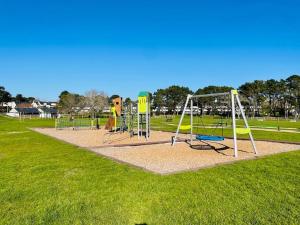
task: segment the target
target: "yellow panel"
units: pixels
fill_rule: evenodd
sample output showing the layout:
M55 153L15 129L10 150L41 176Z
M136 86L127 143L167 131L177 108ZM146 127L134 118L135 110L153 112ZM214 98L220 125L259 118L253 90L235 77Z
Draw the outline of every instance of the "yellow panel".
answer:
M239 134L246 134L250 133L250 128L236 128L236 133Z
M191 125L181 125L180 128L182 130L186 130L191 129Z
M116 117L116 108L115 107L111 107L111 111L114 117L115 115Z
M235 95L238 95L238 91L235 89L230 91L232 92L231 93Z
M142 97L138 97L138 107L139 113L146 113L147 109L147 97L143 96Z

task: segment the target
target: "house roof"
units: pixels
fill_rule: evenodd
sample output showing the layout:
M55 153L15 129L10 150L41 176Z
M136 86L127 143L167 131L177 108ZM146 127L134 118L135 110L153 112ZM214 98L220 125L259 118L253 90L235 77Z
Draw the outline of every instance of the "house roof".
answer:
M30 103L19 103L21 104L17 104L16 108L32 108L32 104Z
M33 102L39 103L43 105L46 104L50 104L48 105L53 104L57 104L57 102L53 101L40 101L36 100Z
M44 107L40 109L45 113L57 114L57 109L53 108Z
M37 108L22 108L16 107L18 108L15 108L19 113L24 114L39 114L39 112Z

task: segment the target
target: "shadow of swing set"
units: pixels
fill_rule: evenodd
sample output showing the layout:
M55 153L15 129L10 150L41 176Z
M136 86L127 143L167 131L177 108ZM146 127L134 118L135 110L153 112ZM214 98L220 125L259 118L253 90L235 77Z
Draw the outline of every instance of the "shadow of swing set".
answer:
M218 93L198 95L188 95L186 100L182 114L179 123L177 127L176 133L172 140L172 146L176 145L176 142L180 140L178 136L181 129L182 130L190 130L189 134L189 138L186 139L186 141L190 146L191 148L198 149L214 149L218 151L227 149L228 147L218 142L224 141L223 130L223 121L221 121L222 129L222 136L213 135L195 134L193 132L193 111L194 101L203 98L208 98L215 97L226 96L230 98L231 105L232 123L233 136L234 154L235 157L238 157L237 134L248 134L250 138L252 145L254 153L257 154L257 150L251 130L249 126L242 106L239 97L237 90L231 90L230 92ZM237 106L242 116L244 122L245 128L236 128L236 107ZM190 107L190 124L186 125L182 125L183 120L184 116L187 112L188 107ZM209 142L216 142L223 147L216 149L213 145L209 144ZM200 145L194 144L195 141L199 141L204 144Z

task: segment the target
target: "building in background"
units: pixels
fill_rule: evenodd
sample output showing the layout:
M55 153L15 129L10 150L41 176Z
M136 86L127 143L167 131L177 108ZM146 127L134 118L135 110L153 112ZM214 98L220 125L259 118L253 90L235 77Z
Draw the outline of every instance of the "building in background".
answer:
M55 102L43 102L36 100L35 100L31 103L23 103L17 104L14 102L9 103L9 107L7 103L6 105L10 108L6 114L7 116L16 117L27 117L32 118L30 117L50 118L55 118L59 115L58 114L56 107L57 103Z

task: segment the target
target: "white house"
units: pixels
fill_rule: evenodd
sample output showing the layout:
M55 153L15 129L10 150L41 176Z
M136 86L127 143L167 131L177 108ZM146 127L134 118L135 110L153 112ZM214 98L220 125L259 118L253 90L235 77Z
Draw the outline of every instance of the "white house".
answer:
M41 107L43 108L38 108L39 113L39 117L42 118L54 118L58 116L57 110L55 108Z
M54 118L58 116L57 111L53 106L57 104L53 102L42 102L35 100L31 103L27 103L15 104L14 102L10 104L10 106L11 110L7 113L8 116L15 117L27 116L31 117L50 118Z
M36 108L40 108L45 107L50 108L54 108L58 105L57 104L56 102L49 102L43 101L35 100L32 102L32 106Z
M163 106L161 107L160 108L160 109L157 107L152 110L152 112L156 112L155 113L159 111L159 112L164 113L166 113L168 110L168 108L164 106Z
M11 102L5 102L1 104L5 107L15 108L16 107L16 103L13 101Z
M20 116L19 111L14 108L13 108L7 113L6 114L7 116L14 117L19 117Z
M9 116L13 117L30 116L37 117L39 116L39 112L37 108L22 108L14 107L16 108L12 108L7 114Z

